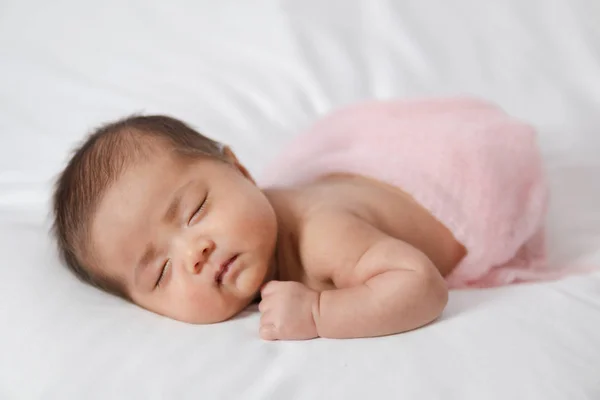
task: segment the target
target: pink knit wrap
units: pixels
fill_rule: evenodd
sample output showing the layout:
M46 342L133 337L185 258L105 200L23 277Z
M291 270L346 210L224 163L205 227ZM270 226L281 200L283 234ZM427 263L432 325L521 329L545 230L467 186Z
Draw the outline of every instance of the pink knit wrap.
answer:
M534 130L529 126L512 118L492 104L474 99L427 99L407 101L375 101L359 104L336 111L317 122L310 130L297 136L267 168L259 183L264 187L294 185L332 172L346 172L360 174L384 181L407 192L450 230L467 250L467 255L447 278L449 286L456 288L494 286L516 282L545 279L557 275L545 269L544 223L547 209L547 190Z

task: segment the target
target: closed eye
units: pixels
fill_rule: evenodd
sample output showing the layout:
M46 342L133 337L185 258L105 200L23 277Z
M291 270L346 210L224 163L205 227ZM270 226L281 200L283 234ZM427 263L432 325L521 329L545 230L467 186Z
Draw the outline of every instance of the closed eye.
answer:
M163 265L161 272L155 284L155 288L160 286L160 284L167 271L167 270L170 266L171 261L169 258Z
M201 203L191 216L188 221L188 225L190 225L201 213L204 210L206 202L207 202L208 195L207 193Z

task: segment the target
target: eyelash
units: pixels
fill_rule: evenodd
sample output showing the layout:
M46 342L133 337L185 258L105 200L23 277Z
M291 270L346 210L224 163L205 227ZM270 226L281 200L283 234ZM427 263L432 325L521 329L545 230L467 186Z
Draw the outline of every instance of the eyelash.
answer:
M167 269L170 265L171 260L169 259L168 259L163 266L160 274L156 283L155 287L159 287L161 281L166 273Z
M162 268L161 273L158 278L156 282L155 287L159 287L161 282L163 278L166 273L167 269L170 265L171 260L169 258L164 264ZM188 225L192 222L195 217L204 209L208 196L207 194L200 205L194 212L190 218L188 222Z
M208 196L207 194L199 206L194 212L190 218L188 222L188 225L190 225L193 220L194 220L196 216L202 212L206 204L206 203Z

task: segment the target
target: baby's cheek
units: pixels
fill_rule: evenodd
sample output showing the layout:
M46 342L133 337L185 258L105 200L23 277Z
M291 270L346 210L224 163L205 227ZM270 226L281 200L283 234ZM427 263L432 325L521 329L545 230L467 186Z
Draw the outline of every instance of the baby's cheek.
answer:
M219 305L207 290L200 290L201 288L189 285L173 288L173 292L170 297L168 306L172 315L176 315L176 319L182 320L186 322L195 323L209 323L219 318L220 314Z
M252 241L261 243L273 241L275 238L277 227L276 215L272 207L266 198L260 193L255 196L249 196L245 202L236 209L237 212L236 225L235 229L244 234L244 238L248 239L252 238Z

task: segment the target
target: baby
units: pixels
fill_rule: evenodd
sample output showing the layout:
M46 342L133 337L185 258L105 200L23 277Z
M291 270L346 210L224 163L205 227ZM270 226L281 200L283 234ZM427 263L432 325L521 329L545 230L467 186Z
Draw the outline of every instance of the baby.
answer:
M545 192L532 130L487 103L467 99L368 103L337 111L296 140L271 167L261 188L230 148L205 137L181 121L165 116L135 116L112 122L96 130L74 154L57 182L54 197L54 231L64 263L82 280L158 314L190 323L206 324L227 320L258 299L261 314L259 334L265 340L370 337L404 332L426 325L440 316L448 300L448 286L487 286L518 281L536 275L532 268L544 257L541 223L545 209Z

